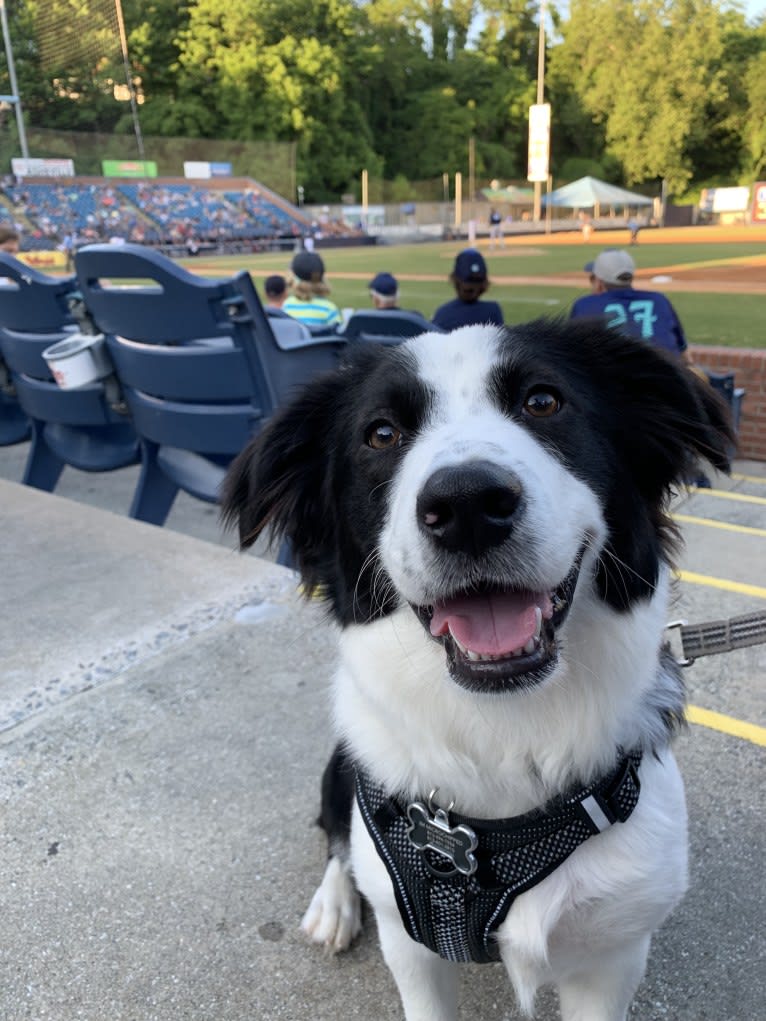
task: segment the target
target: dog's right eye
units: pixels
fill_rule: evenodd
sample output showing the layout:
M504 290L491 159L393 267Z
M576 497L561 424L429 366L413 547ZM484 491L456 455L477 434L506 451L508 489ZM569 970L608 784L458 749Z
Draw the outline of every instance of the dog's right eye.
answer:
M366 435L366 441L369 446L377 450L382 450L391 449L401 444L401 432L394 426L390 423L385 421L375 421L368 429Z

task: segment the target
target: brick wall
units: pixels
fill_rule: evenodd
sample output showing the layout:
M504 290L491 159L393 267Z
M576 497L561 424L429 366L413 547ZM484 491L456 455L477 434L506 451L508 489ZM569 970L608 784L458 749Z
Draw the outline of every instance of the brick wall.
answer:
M742 416L739 431L738 456L766 462L766 349L759 350L723 347L691 346L690 350L695 364L716 372L735 372L735 387L742 387L747 391L742 407Z

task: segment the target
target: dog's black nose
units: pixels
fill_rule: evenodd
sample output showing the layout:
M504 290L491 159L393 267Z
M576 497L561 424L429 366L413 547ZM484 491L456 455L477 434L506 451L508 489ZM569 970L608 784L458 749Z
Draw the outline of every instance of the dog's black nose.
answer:
M427 479L417 499L416 510L419 528L427 535L446 549L478 555L506 540L511 532L515 513L519 505L522 494L521 482L513 472L486 461L473 461L465 464L439 469Z

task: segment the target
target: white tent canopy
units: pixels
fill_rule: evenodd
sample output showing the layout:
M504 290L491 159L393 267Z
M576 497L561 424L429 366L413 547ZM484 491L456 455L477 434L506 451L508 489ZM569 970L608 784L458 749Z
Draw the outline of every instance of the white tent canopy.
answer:
M618 206L629 207L652 206L653 199L604 182L590 176L586 176L551 192L542 199L543 203L558 207L577 209L597 209L601 206Z

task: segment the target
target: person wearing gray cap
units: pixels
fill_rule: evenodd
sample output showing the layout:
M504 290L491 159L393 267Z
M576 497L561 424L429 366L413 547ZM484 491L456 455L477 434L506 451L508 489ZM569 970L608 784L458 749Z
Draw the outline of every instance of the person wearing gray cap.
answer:
M570 314L571 318L593 318L628 335L652 344L676 356L689 367L694 368L680 321L670 301L661 293L634 289L632 283L635 272L635 260L625 251L618 248L602 251L593 262L591 272L596 281L592 283L593 293L576 300ZM701 488L710 488L711 482L704 473L691 466L687 484Z
M598 318L609 326L638 339L644 340L677 356L688 365L692 363L683 329L671 302L662 293L635 289L632 284L635 273L635 263L631 256L623 249L609 249L600 253L594 261L590 272L595 279L592 293L576 300L571 309L570 318Z
M297 319L314 332L331 332L338 329L342 324L342 316L337 306L328 297L330 289L324 278L325 267L321 256L314 252L302 251L294 256L291 266L292 275L291 293L282 306L283 311L292 317Z

